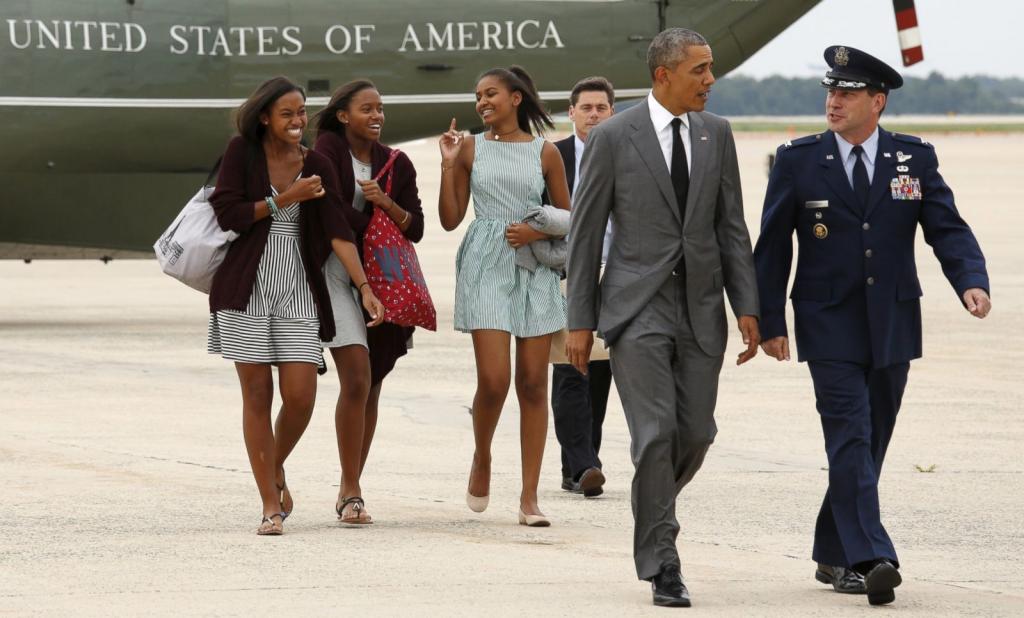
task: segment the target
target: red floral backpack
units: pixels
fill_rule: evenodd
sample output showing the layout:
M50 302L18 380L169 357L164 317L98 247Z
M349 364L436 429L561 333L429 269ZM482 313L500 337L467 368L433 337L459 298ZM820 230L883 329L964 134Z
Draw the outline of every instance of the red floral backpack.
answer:
M383 210L375 207L371 220L364 233L363 244L364 269L372 290L385 307L385 321L402 326L419 326L436 332L436 312L412 242L405 237L397 225ZM384 189L386 194L391 195L394 163L401 151L394 149L385 165L373 180L378 181L387 174Z

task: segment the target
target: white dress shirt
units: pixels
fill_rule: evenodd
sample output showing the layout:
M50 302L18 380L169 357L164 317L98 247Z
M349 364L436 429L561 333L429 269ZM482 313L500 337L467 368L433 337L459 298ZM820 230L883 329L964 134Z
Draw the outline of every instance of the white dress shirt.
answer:
M586 144L578 135L574 133L574 140L575 170L574 183L572 189L572 195L575 196L580 182L580 175L581 163ZM603 243L602 260L602 264L606 264L612 236L612 223L610 219L607 225Z
M676 117L659 103L651 91L648 97L648 102L651 120L662 150L667 169L671 174L671 167L673 136L672 120ZM692 150L688 118L687 113L677 117L683 121L679 129L686 154L688 173L692 168Z
M878 127L872 133L861 145L864 151L863 157L867 173L869 184L872 182L877 154L879 138ZM837 133L835 135L839 152L840 159L843 163L845 171L851 187L853 187L853 170L856 163L856 157L852 153L853 145Z

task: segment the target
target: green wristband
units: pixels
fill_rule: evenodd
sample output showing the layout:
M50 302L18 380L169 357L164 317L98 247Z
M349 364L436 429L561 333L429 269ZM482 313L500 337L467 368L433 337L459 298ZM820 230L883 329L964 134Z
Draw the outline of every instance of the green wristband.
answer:
M272 215L275 215L279 213L279 209L274 200L272 196L266 196L265 200L270 210Z

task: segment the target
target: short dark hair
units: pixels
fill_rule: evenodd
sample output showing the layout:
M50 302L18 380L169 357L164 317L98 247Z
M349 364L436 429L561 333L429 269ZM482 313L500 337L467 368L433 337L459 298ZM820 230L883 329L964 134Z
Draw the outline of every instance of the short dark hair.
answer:
M525 69L516 65L505 68L494 68L486 71L479 76L477 83L485 77L492 76L497 78L512 92L520 92L522 99L517 111L517 121L520 129L527 133L535 135L543 135L545 128L554 129L554 124L548 112L544 106L530 76Z
M607 95L609 104L614 105L615 96L613 86L609 80L601 76L593 76L582 79L575 84L571 92L570 99L570 103L573 107L578 103L579 95L583 92L603 92Z
M240 135L252 145L260 144L267 129L260 120L261 115L268 112L275 102L283 96L292 92L299 92L305 101L306 94L303 88L286 77L280 76L269 79L261 84L242 104L238 109L235 116L236 127Z
M356 94L366 89L376 89L374 83L367 79L356 79L341 86L335 91L326 107L316 114L314 121L318 138L323 133L337 132L344 133L344 127L337 117L339 111L347 110Z

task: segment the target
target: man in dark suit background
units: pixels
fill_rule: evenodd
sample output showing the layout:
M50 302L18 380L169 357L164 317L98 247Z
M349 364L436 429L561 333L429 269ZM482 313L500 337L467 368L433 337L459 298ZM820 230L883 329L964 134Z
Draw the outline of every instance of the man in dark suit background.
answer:
M591 497L602 494L605 480L599 455L602 433L612 375L610 361L606 358L592 358L585 376L567 362L553 364L552 405L556 435L561 447L562 473L562 489ZM554 143L562 155L571 196L581 180L579 172L587 137L591 129L611 117L614 112L614 88L606 78L594 76L582 79L573 86L570 97L569 116L574 126L573 135ZM602 263L606 262L611 233L610 223L605 234Z
M769 181L755 257L762 312L761 329L765 353L781 361L790 359L785 313L786 291L791 269L794 231L800 243L792 293L798 360L808 362L822 425L829 466L829 485L817 519L812 557L818 562L817 579L844 593L867 593L870 604L888 604L896 598L893 589L902 582L895 548L880 520L878 479L907 381L910 360L922 356L920 290L913 247L919 226L959 299L972 315L983 319L990 309L985 261L975 237L956 209L952 193L940 174L934 147L917 137L887 132L878 125L890 90L902 86L902 76L883 62L853 47L833 46L824 51L830 69L821 84L828 89L825 108L829 130L781 145Z

